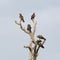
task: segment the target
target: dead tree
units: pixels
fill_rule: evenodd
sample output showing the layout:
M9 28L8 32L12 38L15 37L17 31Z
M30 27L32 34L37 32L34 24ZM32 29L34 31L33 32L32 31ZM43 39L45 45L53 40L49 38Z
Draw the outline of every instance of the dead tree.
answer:
M24 24L24 21L25 23L24 18L20 12L19 16L20 20L19 22L15 21L15 22L20 28L20 29L30 36L30 39L29 46L24 46L24 48L28 48L30 53L29 54L29 60L36 60L37 56L38 56L38 52L40 48L44 48L44 46L43 46L46 40L42 35L39 35L37 36L38 40L35 40L34 35L35 35L37 22L35 20L35 14L34 12L31 16L31 19L33 23L34 27L33 25L33 31L31 31L31 27L32 28L30 24L27 25L27 29L25 29L22 25L22 21ZM42 40L43 38L43 42ZM34 43L34 47L33 45Z

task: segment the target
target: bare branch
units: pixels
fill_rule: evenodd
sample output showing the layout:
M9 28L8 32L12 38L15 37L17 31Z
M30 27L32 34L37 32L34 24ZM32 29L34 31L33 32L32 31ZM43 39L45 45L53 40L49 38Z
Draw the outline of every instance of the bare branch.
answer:
M16 21L14 22L18 25L19 25L21 24Z
M30 51L31 53L32 51L32 50L30 46L24 46L24 48L28 48Z
M34 28L33 33L34 35L36 31L36 27L37 21L34 20L33 25L34 23Z
M36 46L35 44L34 49L34 53L36 53L37 44Z
M39 45L36 52L38 53L38 52L40 48L40 47Z
M15 22L16 24L20 26L21 30L22 30L26 33L29 34L28 30L27 32L26 30L25 27L24 29L21 23L21 20L19 24L16 20Z

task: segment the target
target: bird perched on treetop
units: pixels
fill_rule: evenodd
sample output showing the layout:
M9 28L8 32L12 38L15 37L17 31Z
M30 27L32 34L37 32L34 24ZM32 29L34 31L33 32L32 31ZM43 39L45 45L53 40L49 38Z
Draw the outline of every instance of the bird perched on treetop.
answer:
M24 19L24 18L21 13L19 13L19 17L21 20L21 21L25 22Z
M27 29L30 33L31 31L31 25L29 23L27 26Z
M32 21L35 17L35 13L33 13L31 17L31 19Z
M46 38L45 38L41 35L36 36L40 39L42 39L46 40Z

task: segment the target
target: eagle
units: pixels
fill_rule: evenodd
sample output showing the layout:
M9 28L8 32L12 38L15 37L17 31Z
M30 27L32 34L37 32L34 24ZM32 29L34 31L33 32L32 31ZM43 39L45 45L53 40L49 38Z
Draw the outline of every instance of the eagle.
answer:
M24 19L23 15L20 13L19 12L19 17L21 20L21 21L25 22Z
M30 33L31 31L31 25L29 23L27 26L27 29Z
M35 18L35 14L34 12L31 16L31 20L33 20Z
M40 39L42 39L46 40L46 38L45 38L41 35L36 36Z

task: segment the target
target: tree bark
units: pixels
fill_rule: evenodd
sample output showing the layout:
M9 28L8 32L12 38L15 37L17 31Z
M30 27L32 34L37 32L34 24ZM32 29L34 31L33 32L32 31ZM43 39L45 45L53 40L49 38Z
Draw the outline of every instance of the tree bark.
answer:
M30 41L29 47L30 45L31 51L30 53L29 51L29 60L32 60L32 38Z
M36 60L37 56L33 56L33 60Z

